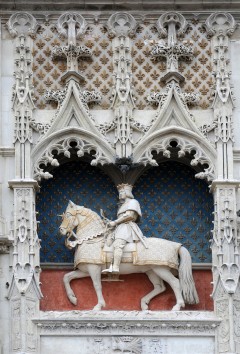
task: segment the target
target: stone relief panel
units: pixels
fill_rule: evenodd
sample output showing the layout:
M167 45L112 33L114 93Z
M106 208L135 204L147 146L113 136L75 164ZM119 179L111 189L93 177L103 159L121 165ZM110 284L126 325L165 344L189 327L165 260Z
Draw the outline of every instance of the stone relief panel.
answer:
M173 312L152 312L147 311L143 313L136 311L129 312L121 311L71 311L67 313L59 312L41 312L40 317L32 320L37 324L41 338L41 354L46 353L51 354L59 351L62 354L93 354L115 354L119 353L144 354L191 354L194 352L196 354L214 354L214 340L215 332L219 322L212 312L193 312L189 311Z
M208 184L201 180L195 180L194 173L190 168L182 164L174 162L161 163L159 167L150 169L143 174L137 182L133 190L142 207L143 215L140 226L145 237L157 237L181 243L190 251L194 263L211 263L211 251L209 241L211 237L213 202L212 197L208 190ZM66 249L63 237L58 233L59 216L63 210L63 205L67 203L69 199L80 205L86 205L98 213L102 207L108 219L114 220L116 213L116 207L117 197L116 190L108 176L104 175L102 171L94 169L86 164L69 162L53 171L54 178L50 180L41 182L41 193L37 193L37 203L38 219L40 223L39 236L41 240L41 262L71 262L73 258L72 252ZM162 208L155 208L158 204ZM71 175L68 174L71 169Z
M139 24L135 34L132 38L132 60L133 86L135 90L136 105L137 109L153 109L146 99L150 92L157 91L163 85L160 81L161 77L166 73L166 61L155 62L151 54L152 46L160 40L156 26L157 20L140 19L136 18ZM112 55L112 42L111 35L105 26L107 21L101 21L94 23L89 18L88 23L89 25L84 35L77 40L77 44L86 46L92 51L94 60L90 58L79 61L79 70L84 72L86 80L84 89L91 90L96 90L102 93L103 99L100 107L94 104L94 109L110 109L111 104L113 80L112 77L113 70ZM57 22L47 17L37 31L33 51L33 79L35 88L36 104L37 108L42 109L56 109L56 104L52 102L46 102L43 97L46 90L56 90L64 86L61 77L67 69L66 61L52 60L51 55L52 48L63 45L64 41L59 37L56 26ZM179 72L187 79L182 90L187 93L193 93L198 89L200 95L199 108L206 109L210 107L211 92L210 88L213 84L212 74L211 53L211 43L208 39L202 22L196 16L188 21L190 25L183 36L182 41L187 43L192 42L193 48L193 59L190 63L179 62Z
M46 353L52 354L59 350L63 354L123 354L121 353L130 354L192 354L194 350L194 354L214 354L214 343L213 338L203 338L199 339L193 338L188 339L180 338L174 338L160 337L146 338L126 336L120 337L102 337L86 338L76 339L78 338L71 339L72 345L70 342L70 338L65 339L64 343L68 342L68 350L63 350L66 346L65 344L63 348L63 340L60 338L53 338L43 337L41 343L41 354Z

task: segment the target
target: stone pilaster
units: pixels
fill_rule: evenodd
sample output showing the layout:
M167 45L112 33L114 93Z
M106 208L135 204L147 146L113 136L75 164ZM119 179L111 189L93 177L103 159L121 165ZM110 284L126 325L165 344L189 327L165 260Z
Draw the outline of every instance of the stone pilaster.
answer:
M39 286L39 252L40 246L37 231L37 227L35 207L35 191L37 187L37 182L31 179L31 160L32 136L32 118L34 107L32 92L33 88L32 83L32 73L31 69L32 63L31 51L32 45L32 39L38 26L37 22L33 16L27 13L16 13L10 17L7 25L10 33L15 39L15 85L13 91L13 108L15 123L15 137L14 142L16 154L15 155L15 179L9 182L9 186L13 189L14 195L13 247L12 262L12 277L9 290L8 297L10 301L11 321L11 338L10 351L16 353L29 353L36 352L38 348L36 328L32 322L32 317L38 313L39 301L41 294Z
M234 141L232 129L232 119L233 103L230 82L230 65L228 56L229 46L229 37L235 30L235 22L232 16L227 13L214 13L206 20L206 27L209 35L212 36L213 58L215 82L213 108L215 127L215 141L217 152L217 179L213 182L212 186L215 202L213 239L212 242L213 266L213 278L214 282L213 297L216 314L222 319L218 332L217 344L218 346L217 353L240 353L239 317L240 313L239 282L239 241L237 232L236 195L239 183L233 180L233 145Z

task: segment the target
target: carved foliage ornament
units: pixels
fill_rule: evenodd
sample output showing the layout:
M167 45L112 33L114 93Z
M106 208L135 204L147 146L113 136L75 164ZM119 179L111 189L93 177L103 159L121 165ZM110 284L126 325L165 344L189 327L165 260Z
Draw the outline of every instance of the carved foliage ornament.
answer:
M173 81L168 84L167 83L166 89L162 92L153 92L147 97L147 101L150 103L154 104L159 105L159 108L162 108L167 100L169 95L172 91L174 88L187 112L191 115L189 111L188 110L187 105L193 105L198 104L199 100L199 94L191 93L183 93L179 85Z
M24 12L22 13L16 13L12 15L7 23L7 26L11 36L15 37L21 35L25 35L34 36L39 26L39 25L36 20L31 14Z
M90 114L88 105L89 103L94 102L98 105L100 103L102 98L100 93L96 91L86 91L88 90L81 91L80 84L79 86L76 82L75 84L79 92L79 97L86 111L92 119L92 117ZM44 97L46 101L54 101L58 102L58 106L56 114L57 115L61 107L62 107L63 103L66 98L68 91L68 85L66 85L64 89L55 91L51 90L47 90L44 96Z

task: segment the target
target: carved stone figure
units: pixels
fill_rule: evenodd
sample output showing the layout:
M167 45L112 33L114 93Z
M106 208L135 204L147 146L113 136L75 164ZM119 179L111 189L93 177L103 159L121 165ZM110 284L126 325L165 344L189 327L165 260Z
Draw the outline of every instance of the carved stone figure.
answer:
M108 240L108 245L112 244L111 240L113 240L114 254L113 253L114 261L113 266L111 265L109 269L104 270L103 272L111 272L118 273L124 249L127 243L136 242L141 241L146 248L147 248L146 244L143 238L143 235L140 229L136 223L141 217L141 210L138 201L134 199L132 192L132 186L127 184L122 184L118 186L119 194L119 198L122 203L118 211L117 218L115 221L110 221L107 225L111 228L115 228L115 231L109 235L113 235Z
M140 230L135 222L141 215L139 203L134 199L129 185L120 185L118 188L120 192L120 199L124 200L123 204L119 209L118 214L118 218L114 221L103 219L95 212L82 206L78 206L70 201L65 213L62 216L63 220L59 228L62 235L67 236L65 242L66 246L70 249L76 248L74 259L75 270L69 273L64 276L64 283L68 298L76 306L77 300L70 286L71 280L90 276L97 294L98 302L94 309L99 310L106 305L102 294L101 277L102 270L106 264L111 264L113 256L112 249L104 244L111 239L112 228L116 227L115 231L114 250L114 266L107 271L119 271L120 274L145 273L154 286L153 290L141 299L141 306L142 310L147 310L150 300L165 290L165 286L163 281L167 282L173 290L176 297L176 304L172 310L180 310L186 303L193 304L198 303L198 297L192 275L191 261L191 257L188 251L181 244L157 238L153 238L145 239ZM178 269L179 275L179 280L172 273L172 269ZM180 258L180 263L178 266L178 255ZM76 234L73 230L77 228ZM138 242L130 242L135 240Z

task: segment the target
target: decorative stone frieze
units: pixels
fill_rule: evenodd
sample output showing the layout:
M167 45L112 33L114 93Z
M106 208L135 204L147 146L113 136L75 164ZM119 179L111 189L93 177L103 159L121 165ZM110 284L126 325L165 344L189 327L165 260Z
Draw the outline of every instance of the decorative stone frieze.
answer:
M190 312L186 311L158 312L145 311L144 313L135 311L130 312L122 311L69 311L68 313L54 312L41 312L40 318L36 318L32 321L38 326L42 340L45 346L51 345L51 337L56 341L61 336L71 335L73 340L77 337L81 344L82 353L86 354L90 352L97 353L118 353L119 351L139 354L160 353L176 353L175 342L179 345L182 335L194 337L194 343L198 342L198 353L206 353L207 347L210 354L214 354L214 339L216 331L219 325L219 319L211 312ZM185 346L181 348L183 353L189 353ZM202 337L206 338L206 342L200 342ZM47 335L49 339L49 345L45 339Z

